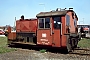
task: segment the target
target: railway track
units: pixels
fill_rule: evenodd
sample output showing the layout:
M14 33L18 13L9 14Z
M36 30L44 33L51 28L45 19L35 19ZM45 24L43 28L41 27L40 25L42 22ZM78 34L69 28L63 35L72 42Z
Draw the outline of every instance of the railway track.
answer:
M63 54L59 51L61 50L55 51L57 50L48 50L44 53L39 53L41 52L37 50L39 49L30 49L30 46L29 49L25 49L27 48L23 47L23 50L20 46L19 48L18 46L17 51L7 53L3 54L0 54L0 60L14 60L12 59L17 60L51 60L49 59L54 60L90 60L90 48L78 48L73 51L73 53Z

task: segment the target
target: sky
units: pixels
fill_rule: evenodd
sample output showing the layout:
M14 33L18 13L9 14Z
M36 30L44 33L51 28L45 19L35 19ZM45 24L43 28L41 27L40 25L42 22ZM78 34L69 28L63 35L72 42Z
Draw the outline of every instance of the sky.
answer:
M64 8L62 9L67 8L67 9L71 7L73 8L73 9L76 13L78 17L78 24L84 24L82 23L86 24L90 24L90 17L89 19L90 15L90 0L0 0L0 26L2 26L9 25L14 26L15 18L15 16L17 20L20 19L21 15L22 15L26 16L24 17L28 19L29 18L35 18L36 17L36 13L37 14L40 12L47 11L56 10L56 8ZM44 5L40 5L43 3ZM45 9L44 8L45 5Z

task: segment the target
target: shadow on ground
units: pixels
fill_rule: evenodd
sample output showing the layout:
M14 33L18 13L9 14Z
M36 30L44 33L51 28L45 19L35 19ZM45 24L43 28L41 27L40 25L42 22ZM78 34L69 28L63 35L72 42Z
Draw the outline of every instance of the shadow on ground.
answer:
M89 54L87 53L86 53L82 52L84 53L78 52L74 52L76 49L77 51L81 50L79 51L89 51L90 52L90 50L88 49L82 49L80 48L74 49L74 51L69 53L68 53L66 49L56 48L44 47L31 45L25 45L21 44L23 45L19 44L14 44L16 45L8 46L14 48L19 48L32 50L41 51L39 50L44 49L48 52L54 53L67 54L71 54L80 55L84 56L82 55L90 56L90 54L89 52Z
M43 49L47 50L45 51L48 52L56 53L67 54L68 53L66 49L64 47L63 49L59 48L54 48L56 47L53 48L44 46L40 46L30 45L16 44L15 45L7 46L13 48L17 48L26 49L39 51Z

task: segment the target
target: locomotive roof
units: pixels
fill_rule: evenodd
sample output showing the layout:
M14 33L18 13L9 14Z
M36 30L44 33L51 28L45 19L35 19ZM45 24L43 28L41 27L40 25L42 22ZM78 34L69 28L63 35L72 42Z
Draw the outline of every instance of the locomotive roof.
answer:
M66 15L67 12L70 11L75 12L72 10L64 10L62 11L55 11L51 12L53 11L49 12L42 12L36 15L36 17L44 17L55 16Z
M37 18L32 18L28 19L24 19L25 21L32 20L37 20ZM16 20L19 21L24 21L22 19L18 19L20 20Z

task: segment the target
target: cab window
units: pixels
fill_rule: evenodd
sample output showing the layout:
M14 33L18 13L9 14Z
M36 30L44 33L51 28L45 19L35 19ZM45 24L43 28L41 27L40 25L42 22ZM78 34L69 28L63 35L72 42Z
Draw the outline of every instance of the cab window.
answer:
M44 28L44 18L39 18L39 28Z
M60 23L61 25L61 17L53 17L54 23L54 29L60 29L61 28Z
M68 15L66 15L66 25L69 26L70 22L70 16Z
M50 28L50 18L48 17L44 18L39 18L38 23L39 21L39 28L46 29L46 28Z
M74 25L76 28L77 24L77 21L75 17L74 21Z
M45 28L50 28L50 18L45 18Z

